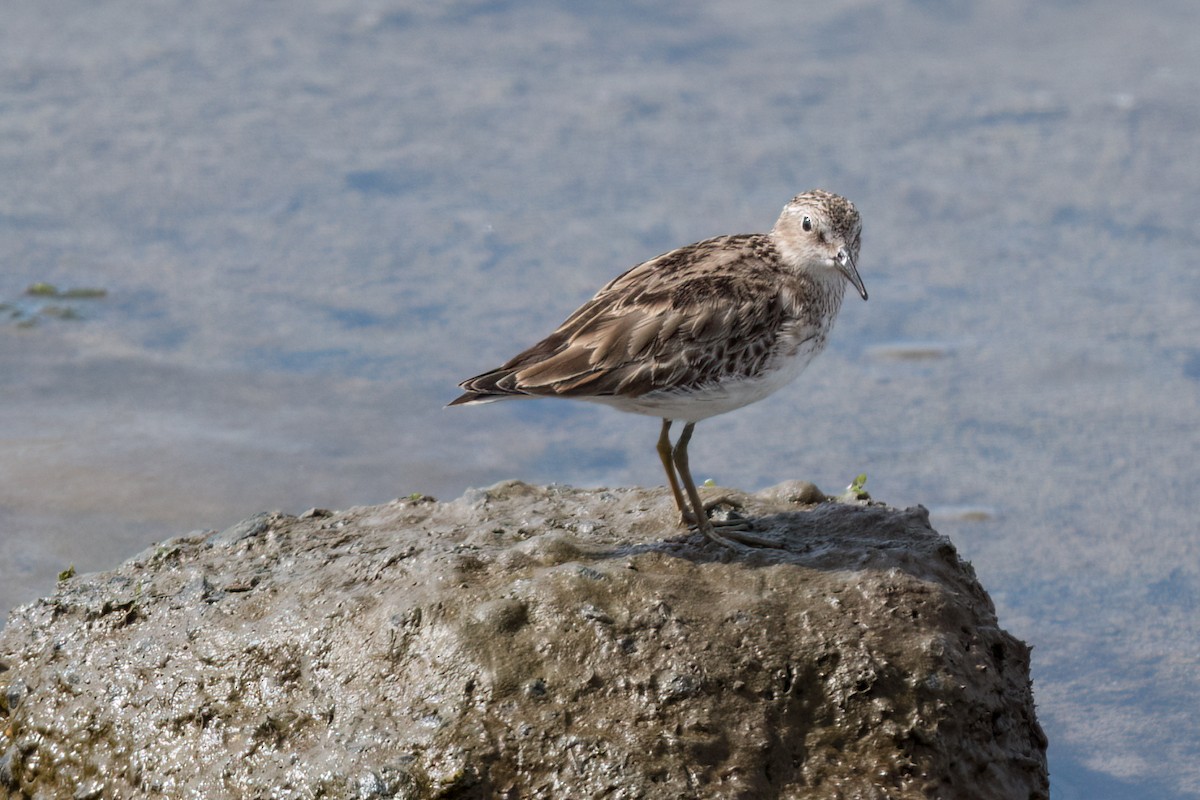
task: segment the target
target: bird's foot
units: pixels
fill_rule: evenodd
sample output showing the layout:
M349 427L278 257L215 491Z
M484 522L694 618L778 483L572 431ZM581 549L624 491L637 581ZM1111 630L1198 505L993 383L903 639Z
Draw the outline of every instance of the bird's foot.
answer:
M715 498L705 501L703 505L705 511L710 513L722 506L726 506L736 511L740 511L745 506L741 501L730 495L722 495Z
M716 527L743 528L748 527L748 521L737 512L745 506L738 500L728 495L723 495L704 502L703 507L707 517L712 525ZM689 509L681 512L681 525L694 529L698 527L697 521L693 512ZM727 507L731 510L723 518L713 519L712 514L723 506Z
M723 521L706 520L707 525L699 525L689 526L690 530L697 530L703 534L712 541L736 551L743 552L753 548L783 549L781 543L759 536L751 531L748 521L742 520L740 526L721 524Z
M697 530L716 543L737 550L744 550L748 547L779 548L780 544L775 541L761 537L752 532L752 521L739 515L736 510L742 508L742 503L730 497L723 496L704 503L706 514L703 524L697 523L693 514L686 512L682 515L682 523L691 530ZM730 506L733 510L723 518L713 519L707 514L722 506Z

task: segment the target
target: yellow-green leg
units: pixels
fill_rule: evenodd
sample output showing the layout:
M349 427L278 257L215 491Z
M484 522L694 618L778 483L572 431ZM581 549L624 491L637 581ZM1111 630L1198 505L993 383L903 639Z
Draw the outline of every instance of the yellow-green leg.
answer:
M687 449L695 424L689 421L684 427L673 449L673 461L690 502L696 525L700 532L713 541L731 548L741 550L744 546L725 538L716 532L706 512L690 472Z
M672 444L669 438L669 433L672 423L670 419L663 419L663 423L660 436L657 445L657 451L664 468L677 508L680 513L682 522L687 525L690 521L692 513L689 509L680 488L672 458Z
M687 423L673 447L669 439L670 420L664 419L657 447L677 506L680 511L684 524L694 524L699 531L713 541L736 550L745 550L747 545L762 547L778 547L777 543L756 536L744 530L744 523L740 521L721 526L729 534L728 538L718 533L713 522L708 516L706 507L700 496L690 472L687 449L696 423ZM684 492L687 498L690 509L685 507Z

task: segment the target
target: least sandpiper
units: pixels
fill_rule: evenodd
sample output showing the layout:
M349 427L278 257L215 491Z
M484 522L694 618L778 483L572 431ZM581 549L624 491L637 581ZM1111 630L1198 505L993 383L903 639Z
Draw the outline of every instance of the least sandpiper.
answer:
M761 400L793 380L824 347L849 281L866 301L867 293L856 266L860 245L861 220L854 205L843 197L818 189L795 196L785 207L770 233L720 236L679 248L637 265L609 283L547 337L495 369L460 383L465 392L449 405L485 403L508 398L557 397L600 402L623 411L660 417L663 421L657 449L683 522L692 524L713 541L735 548L741 546L714 529L689 470L687 448L696 422ZM746 544L765 545L765 541L733 530L728 536ZM673 446L668 434L673 420L687 423Z

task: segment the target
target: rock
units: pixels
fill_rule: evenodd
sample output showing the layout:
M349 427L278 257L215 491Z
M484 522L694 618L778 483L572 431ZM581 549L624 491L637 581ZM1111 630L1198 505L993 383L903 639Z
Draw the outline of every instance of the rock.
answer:
M539 798L1048 798L1045 739L1034 715L1027 646L998 628L992 603L948 540L931 529L924 508L900 510L873 503L796 506L794 486L753 495L728 493L781 548L739 555L675 528L676 511L663 490L579 490L508 482L445 504L422 498L304 518L263 514L223 533L176 538L108 573L71 577L50 597L14 611L0 641L0 797Z

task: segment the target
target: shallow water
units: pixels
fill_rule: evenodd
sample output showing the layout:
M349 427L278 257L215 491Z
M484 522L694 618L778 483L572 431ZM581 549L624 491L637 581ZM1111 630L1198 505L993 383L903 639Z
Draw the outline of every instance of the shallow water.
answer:
M853 198L865 218L861 268L872 300L847 299L829 349L794 386L763 403L699 425L691 454L697 478L750 489L804 477L833 492L865 470L873 496L899 506L923 503L978 571L1007 629L1033 644L1038 711L1049 735L1055 799L1200 796L1200 551L1195 494L1200 393L1199 212L1200 54L1193 45L1200 11L1193 3L871 2L782 11L778 3L692 4L674 11L647 4L308 2L265 4L53 0L6 9L0 32L0 591L0 609L50 593L60 569L107 569L154 541L194 529L220 528L260 510L372 504L417 491L445 498L505 478L588 486L662 483L653 447L658 422L581 404L534 402L445 410L456 383L532 343L617 272L660 251L713 234L765 230L791 194L819 185ZM33 283L107 290L98 298L31 297L22 293Z

